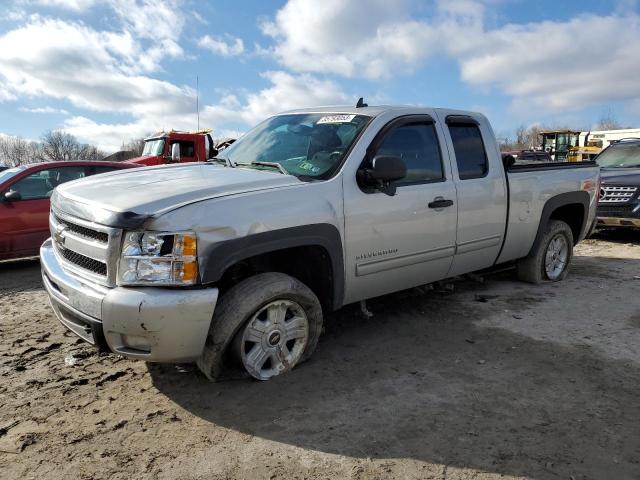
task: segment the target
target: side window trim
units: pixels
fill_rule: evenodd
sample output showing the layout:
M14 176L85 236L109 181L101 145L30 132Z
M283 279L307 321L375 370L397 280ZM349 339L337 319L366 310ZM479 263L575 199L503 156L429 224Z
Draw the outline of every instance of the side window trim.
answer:
M453 158L456 168L457 174L459 181L473 180L475 179L486 178L490 172L490 164L485 141L480 122L471 116L465 115L448 115L445 119L446 126L453 150ZM466 176L461 173L455 149L455 143L451 131L451 126L460 126L475 127L478 131L485 160L485 167L483 175Z
M417 123L432 124L434 127L434 133L436 137L442 174L442 177L438 179L413 181L407 182L396 182L394 185L398 188L417 185L447 182L447 171L445 167L444 159L440 135L436 126L436 121L430 114L419 114L417 115L407 115L395 118L382 127L371 142L367 148L365 157L362 162L359 168L365 168L371 161L388 134L394 129L405 125Z

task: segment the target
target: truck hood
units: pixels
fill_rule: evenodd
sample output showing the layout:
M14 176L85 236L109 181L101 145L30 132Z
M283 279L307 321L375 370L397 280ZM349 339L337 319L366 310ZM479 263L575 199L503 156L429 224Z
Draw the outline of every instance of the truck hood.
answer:
M640 168L601 168L601 181L603 185L635 186L640 186Z
M296 177L270 171L241 168L229 168L213 164L197 163L175 165L122 170L65 183L55 190L51 200L53 209L106 225L130 228L134 225L139 226L147 219L195 202L231 195L302 184Z

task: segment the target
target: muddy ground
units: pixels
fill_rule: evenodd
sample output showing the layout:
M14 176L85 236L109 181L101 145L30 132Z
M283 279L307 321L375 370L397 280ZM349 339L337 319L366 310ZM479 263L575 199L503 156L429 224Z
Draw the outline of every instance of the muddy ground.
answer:
M191 366L157 366L97 353L70 334L54 319L42 290L37 260L0 264L0 478L163 479L299 479L342 478L491 479L495 478L582 479L640 479L640 237L625 233L604 235L579 245L569 278L562 283L536 286L515 282L508 272L486 278L484 285L470 280L456 283L454 292L412 290L376 299L369 306L376 316L366 321L350 306L330 317L314 358L287 375L266 383L248 380L210 384ZM70 367L64 360L70 353L78 362Z

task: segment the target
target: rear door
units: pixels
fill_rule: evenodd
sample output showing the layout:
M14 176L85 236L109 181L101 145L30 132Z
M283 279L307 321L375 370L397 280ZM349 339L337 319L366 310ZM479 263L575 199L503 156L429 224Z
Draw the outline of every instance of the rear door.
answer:
M492 266L497 258L505 232L507 217L507 195L501 159L491 128L486 120L465 115L449 114L439 109L438 113L443 122L448 133L447 138L457 191L458 207L456 253L448 276L453 276L478 270Z
M363 188L355 179L345 177L345 229L347 289L345 299L347 303L427 283L444 278L449 270L454 253L456 223L455 190L445 144L431 115L412 115L399 118L386 125L375 138L367 150L365 164L377 155L399 155L407 164L407 176L396 183L396 194L391 196L374 189Z
M63 183L85 177L85 166L70 166L65 167L51 168L35 172L14 182L9 186L9 190L16 191L22 196L20 200L2 204L4 210L2 219L6 218L8 227L4 233L8 239L6 245L7 255L15 257L37 255L40 246L49 235L48 219L49 215L49 198L55 187Z

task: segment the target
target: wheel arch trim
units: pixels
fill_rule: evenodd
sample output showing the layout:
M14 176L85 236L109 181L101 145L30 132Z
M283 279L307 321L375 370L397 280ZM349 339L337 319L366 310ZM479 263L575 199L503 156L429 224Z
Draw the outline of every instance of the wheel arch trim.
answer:
M584 237L586 228L588 222L590 199L589 194L585 191L575 191L573 192L568 192L556 195L547 200L543 208L534 242L528 254L529 256L537 248L544 234L544 228L550 220L552 215L557 209L570 205L581 205L583 208L583 216L580 231L575 243L576 244Z
M241 261L259 255L295 247L318 246L325 249L329 257L331 265L333 278L332 305L335 310L342 305L344 294L344 260L342 238L336 226L326 223L308 225L284 228L250 235L213 244L200 257L205 260L200 264L202 284L210 284L219 281L227 269Z

